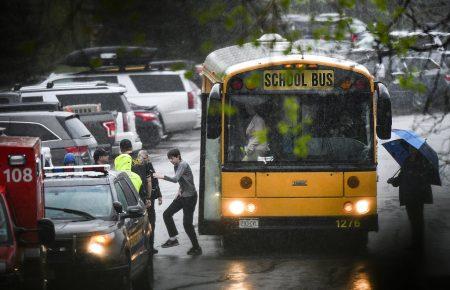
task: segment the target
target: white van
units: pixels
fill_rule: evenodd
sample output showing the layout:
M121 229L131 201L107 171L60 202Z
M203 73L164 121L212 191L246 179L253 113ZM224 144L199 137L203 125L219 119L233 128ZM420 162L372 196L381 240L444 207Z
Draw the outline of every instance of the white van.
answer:
M184 77L185 71L175 71L151 70L142 68L142 69L120 71L111 69L89 71L81 73L61 74L51 74L43 84L50 82L57 84L73 82L80 82L103 81L110 83L117 83L126 87L125 95L129 102L143 106L152 106L156 105L161 114L163 128L165 135L179 131L190 130L199 126L199 93L200 91L196 85Z

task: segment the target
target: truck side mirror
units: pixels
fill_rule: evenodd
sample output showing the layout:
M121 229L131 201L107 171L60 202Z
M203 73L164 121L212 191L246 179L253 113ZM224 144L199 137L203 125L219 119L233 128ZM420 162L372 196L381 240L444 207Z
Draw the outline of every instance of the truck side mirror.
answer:
M53 223L50 219L44 218L37 222L38 229L38 233L39 241L42 245L47 246L51 245L54 242L55 238L55 228Z
M207 101L207 107L206 130L206 137L209 139L215 139L219 137L221 133L222 110L221 109L221 88L220 84L215 84L212 88Z
M388 91L385 85L381 83L376 83L377 100L376 104L377 108L376 124L376 130L377 136L381 139L390 139L391 137L392 121L392 117L390 96Z

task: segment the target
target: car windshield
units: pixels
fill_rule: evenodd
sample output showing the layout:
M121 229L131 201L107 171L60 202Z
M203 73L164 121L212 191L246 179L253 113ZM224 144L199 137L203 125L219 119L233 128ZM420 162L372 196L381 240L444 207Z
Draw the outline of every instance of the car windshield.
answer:
M64 120L66 121L65 122L65 126L67 127L70 134L73 139L76 139L84 137L90 137L91 133L79 119L75 117Z
M6 213L6 209L2 199L0 197L0 244L2 244L7 243L10 239L9 224Z
M339 163L343 164L356 163L360 164L373 162L373 130L371 124L371 115L370 94L355 94L341 95L332 94L290 95L259 95L255 96L233 95L229 98L230 115L227 119L227 143L228 149L226 158L228 162L269 161L275 163L311 163L320 164Z
M112 199L111 190L109 185L81 185L79 186L69 186L45 187L45 206L63 209L65 208L85 212L97 218L106 218L112 215ZM65 212L60 210L46 209L46 216L52 219L72 219L77 220L84 218L78 214Z

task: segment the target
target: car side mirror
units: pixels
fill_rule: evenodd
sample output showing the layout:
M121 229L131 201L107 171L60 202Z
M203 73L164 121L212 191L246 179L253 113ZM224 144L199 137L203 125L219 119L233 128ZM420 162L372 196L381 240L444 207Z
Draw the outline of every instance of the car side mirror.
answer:
M127 207L126 213L122 215L121 216L122 219L129 218L138 218L144 216L145 212L145 209L142 207L138 205L134 206L131 206Z
M376 83L377 100L377 104L376 129L377 136L381 139L391 139L392 120L391 103L389 93L385 85L381 83Z
M123 212L123 207L121 203L122 202L116 201L113 202L113 207L117 214L119 214Z
M47 218L43 218L37 222L38 232L39 241L42 245L47 246L51 245L55 240L55 228L54 224L51 220Z

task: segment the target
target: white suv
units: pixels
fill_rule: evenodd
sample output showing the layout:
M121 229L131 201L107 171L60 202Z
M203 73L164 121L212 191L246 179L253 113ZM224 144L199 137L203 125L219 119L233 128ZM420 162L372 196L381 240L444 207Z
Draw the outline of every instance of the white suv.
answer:
M143 106L152 106L156 105L161 114L163 128L166 135L174 132L193 129L198 126L199 114L199 89L194 83L185 78L184 71L147 70L143 69L137 70L126 70L122 71L111 69L97 70L79 73L61 74L51 74L44 84L51 82L56 84L60 83L77 82L104 81L110 83L118 83L126 87L125 95L130 103L132 103Z
M132 142L133 152L142 149L142 143L136 131L135 118L134 112L124 95L126 91L124 86L116 84L108 84L104 82L67 83L63 84L59 83L45 82L47 83L35 86L29 86L20 88L21 97L24 102L31 101L54 102L59 102L63 107L72 105L89 104L99 104L103 111L117 111L116 124L115 141L111 151L113 155L119 154L119 144L121 140L128 139Z

